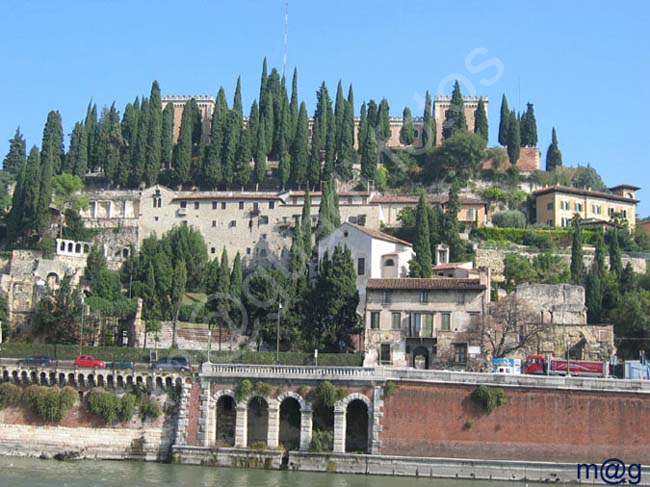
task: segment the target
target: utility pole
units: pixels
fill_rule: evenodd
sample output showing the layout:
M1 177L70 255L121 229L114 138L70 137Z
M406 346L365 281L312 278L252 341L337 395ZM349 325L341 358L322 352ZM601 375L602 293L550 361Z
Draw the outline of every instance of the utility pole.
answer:
M282 308L282 304L280 300L278 302L277 327L276 325L276 364L279 364L280 338L280 316Z

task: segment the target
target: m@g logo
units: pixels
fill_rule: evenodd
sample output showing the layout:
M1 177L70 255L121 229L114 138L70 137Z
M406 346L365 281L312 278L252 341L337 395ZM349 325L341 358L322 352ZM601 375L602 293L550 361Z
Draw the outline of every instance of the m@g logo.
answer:
M577 480L600 480L603 484L614 485L626 484L633 485L638 485L641 481L641 464L631 464L627 466L623 461L617 458L609 458L600 465L594 464L577 464Z

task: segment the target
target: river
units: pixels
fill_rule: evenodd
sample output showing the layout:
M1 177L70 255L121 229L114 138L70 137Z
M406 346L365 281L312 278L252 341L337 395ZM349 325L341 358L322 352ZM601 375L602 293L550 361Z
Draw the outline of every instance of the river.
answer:
M293 486L326 487L493 487L501 485L510 485L514 487L533 484L477 481L441 480L353 475L255 470L190 466L150 463L94 461L64 462L14 457L0 457L0 486L5 487L160 487L164 486L193 487L221 486L232 487L289 487Z

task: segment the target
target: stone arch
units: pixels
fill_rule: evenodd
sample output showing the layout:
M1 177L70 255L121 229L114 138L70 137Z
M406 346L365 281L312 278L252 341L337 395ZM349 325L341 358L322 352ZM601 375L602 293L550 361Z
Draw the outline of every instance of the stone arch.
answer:
M68 376L68 383L71 384L76 384L76 378L74 373L69 373Z
M48 379L50 384L57 384L57 376L56 372L50 372L48 375ZM61 385L60 382L59 385Z
M63 373L59 373L58 377L58 381L59 385L66 385L66 375Z
M105 387L105 379L103 374L97 374L96 379L96 380L98 387Z
M76 243L75 248L75 253L79 254L82 253L82 247L81 243Z
M46 372L41 372L39 378L39 383L42 385L48 385L48 377Z
M352 393L347 396L336 403L334 407L335 415L334 438L334 451L340 453L348 451L361 451L368 452L372 433L372 402L366 395L359 393ZM364 423L359 426L359 422Z
M162 390L164 386L163 378L159 376L155 378L156 389Z
M120 388L124 388L125 383L124 382L124 378L122 375L118 375L117 378L117 387Z
M218 446L234 446L235 440L237 413L237 407L236 394L231 389L217 390L212 396L212 400L213 408L211 409L214 413L214 418L211 422L210 427L211 432L210 438L214 440Z
M112 388L116 387L115 386L114 382L114 378L113 374L110 374L106 377L107 387Z
M67 251L71 253L73 253L73 244L72 242L68 242L68 246Z
M307 410L307 405L305 401L299 394L292 392L287 392L278 395L279 411L279 416L278 420L279 426L279 431L278 436L279 440L279 444L288 450L297 450L301 448L302 444L301 440L302 428L302 413Z
M3 372L2 377L3 375L3 382L11 380L10 379L10 375L8 370L4 369Z
M173 383L173 379L169 376L165 378L165 384L166 388L170 389L172 388L174 384Z
M29 382L33 384L38 384L38 376L36 371L32 370L30 373L29 378Z
M55 272L51 272L47 274L46 281L48 287L50 288L54 288L54 287L59 285L60 281L60 279L59 275Z
M247 446L250 447L257 443L263 442L267 446L269 434L269 423L271 407L271 400L274 404L277 412L277 401L272 400L265 396L257 394L253 394L245 401L247 413Z

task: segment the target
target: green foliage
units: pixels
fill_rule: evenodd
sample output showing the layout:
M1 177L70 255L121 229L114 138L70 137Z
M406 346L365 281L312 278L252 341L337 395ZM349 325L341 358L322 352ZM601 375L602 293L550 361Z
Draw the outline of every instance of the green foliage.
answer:
M566 229L552 229L530 228L523 229L515 228L481 227L472 229L472 236L480 240L503 242L508 242L521 245L532 245L538 238L544 247L549 240L550 242L550 248L564 248L569 247L572 240L572 234L570 230ZM594 231L582 230L583 243L588 244L593 244L596 239Z
M582 241L582 232L580 224L581 217L576 214L572 220L572 234L571 261L570 267L571 279L574 284L581 284L584 278L585 270L583 258Z
M128 393L124 394L120 400L120 404L118 414L118 418L120 422L126 422L131 420L136 411L138 402L138 398L133 394Z
M399 386L393 381L387 381L384 385L383 390L384 394L384 398L388 399L389 398L395 393Z
M311 452L317 453L322 452L329 452L333 450L333 432L329 431L315 430L312 433L312 438L309 450Z
M488 139L488 121L484 103L482 96L479 100L474 116L475 118L474 132L482 137L487 145Z
M469 420L465 422L463 427L465 430L469 430L472 429L473 425L473 421Z
M552 141L548 148L546 158L546 171L552 171L559 167L563 165L561 152L559 148L557 137L556 129L554 127L552 130Z
M443 139L447 139L456 133L459 132L467 131L467 124L464 109L464 103L462 94L460 88L459 82L455 81L450 103L449 108L446 110L442 133Z
M310 391L310 399L316 407L328 408L332 408L338 400L342 399L347 395L347 391L344 389L335 387L330 381L323 381L315 388Z
M0 410L6 407L12 406L16 406L20 404L22 396L22 392L20 388L14 384L9 382L5 382L0 384Z
M500 119L498 139L499 143L503 146L506 146L508 143L509 125L510 119L510 112L505 94L503 94L502 99L500 111Z
M525 147L536 147L538 142L537 127L533 104L531 103L527 103L527 111L522 115L520 123L521 145Z
M416 208L415 223L415 227L416 231L413 249L415 253L415 257L410 263L410 276L418 278L427 278L432 276L432 250L430 240L429 223L428 206L426 202L424 192L420 196L418 204Z
M405 145L410 145L414 142L415 136L415 129L413 123L412 114L409 108L405 107L403 111L403 122L402 126L400 130L400 141Z
M505 392L502 388L492 387L481 385L474 390L471 395L472 400L484 410L488 414L494 411L499 406L506 404Z
M143 421L150 420L148 419L154 420L161 416L162 412L159 403L154 397L150 397L142 402L140 406L140 414Z
M14 406L20 402L25 406L30 408L34 414L40 418L49 422L60 422L77 402L78 396L75 390L69 387L63 388L32 385L22 391L22 396L20 399L15 395L15 391L12 392L12 399Z
M432 114L432 101L428 90L425 95L425 102L423 116L422 143L422 147L427 150L436 145L436 138L437 136L435 119Z
M550 186L557 185L572 186L580 188L590 188L596 191L609 192L608 188L599 174L591 165L587 164L586 166L579 165L570 167L568 166L557 166L551 171L538 171L535 175L535 181L543 186Z
M259 381L261 382L256 382L255 387L255 392L259 395L267 397L270 396L272 390L272 386L270 384L263 382Z
M26 143L24 137L18 127L14 135L9 141L9 150L3 161L2 170L14 177L17 177L26 161Z
M243 400L250 396L253 391L253 385L251 381L247 379L243 379L238 386L236 392L236 399L238 402Z
M79 289L72 289L70 277L66 275L61 280L59 288L55 291L51 291L37 303L33 318L34 333L44 338L46 342L63 344L78 343L80 330L78 323L81 317L81 302Z
M456 131L454 134L445 139L442 145L432 148L426 155L424 174L425 179L429 181L446 180L452 181L456 179L466 180L478 172L480 162L485 156L485 141L480 135L464 131Z
M510 115L510 119L508 125L508 133L507 150L510 163L515 166L520 156L521 143L520 122L513 110Z
M561 257L550 253L543 253L536 256L532 262L526 257L518 254L510 253L504 258L504 288L509 291L518 285L524 283L533 283L556 284L567 282L569 278L569 271L565 262Z
M492 217L492 221L495 226L502 228L524 228L527 226L527 222L526 217L524 213L518 210L508 210L500 212L494 213Z
M94 388L86 397L86 405L89 411L101 418L106 424L113 424L119 421L121 401L116 394L104 391L102 388Z

